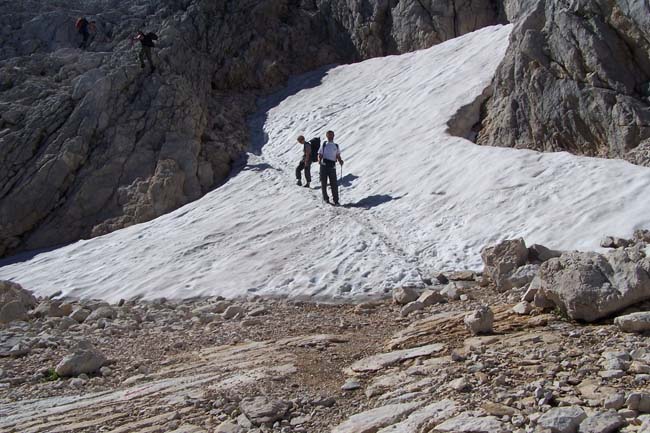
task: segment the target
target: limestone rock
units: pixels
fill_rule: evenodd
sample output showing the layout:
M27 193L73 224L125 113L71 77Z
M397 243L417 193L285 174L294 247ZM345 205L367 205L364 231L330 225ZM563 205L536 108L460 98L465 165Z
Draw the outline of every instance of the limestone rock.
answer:
M28 316L27 311L23 303L19 301L10 301L2 306L0 309L0 323L9 323L13 321L28 321Z
M444 302L445 298L438 292L433 290L426 290L418 297L417 302L419 302L425 307Z
M73 319L79 323L83 323L88 317L91 313L91 310L84 308L77 308L68 316Z
M424 306L421 302L417 301L413 301L404 306L400 311L401 317L405 317L412 313L417 311L421 311L424 307Z
M37 306L33 313L37 317L62 317L66 314L59 308L60 302L56 301L48 300L44 300Z
M380 407L363 412L352 416L348 419L331 430L331 433L372 433L376 432L381 428L395 423L418 408L422 403L408 403L389 405Z
M633 242L629 240L617 237L607 236L600 241L600 246L604 248L614 248L612 249L620 248L624 248L628 246Z
M464 432L471 433L505 433L507 430L503 423L493 416L478 417L466 412L464 412L457 416L435 426L435 431L460 433Z
M643 332L650 331L650 312L638 312L616 317L614 323L622 330L626 332Z
M112 307L104 305L105 306L101 306L90 313L84 321L90 322L97 321L101 319L114 319L117 315L116 311Z
M611 411L607 412L602 412L588 417L583 421L581 423L578 430L579 433L612 433L618 431L625 423L622 416L615 412Z
M288 404L280 400L271 399L261 396L252 398L248 398L241 401L240 408L243 414L255 425L262 425L273 424L274 422L283 418L287 412L289 408Z
M569 315L569 317L590 322L609 315L636 303L650 298L650 261L642 250L631 248L613 250L605 255L592 252L571 252L563 254L560 258L554 258L541 265L539 273L540 281L540 292Z
M401 305L405 305L409 303L417 300L419 296L416 290L412 288L408 287L400 287L393 290L393 301L397 304Z
M526 264L528 257L528 250L523 239L519 238L514 240L505 240L496 245L483 248L481 255L485 267L484 272L494 283L499 291L505 291L513 287L508 279L518 268Z
M380 370L386 367L405 360L434 354L444 350L444 345L437 343L410 349L405 349L391 352L372 355L366 358L364 358L352 364L351 369L356 372L370 372Z
M534 244L528 247L529 257L529 261L534 262L542 263L552 258L561 257L562 251L552 250L542 245L538 244Z
M650 136L650 112L647 108L647 97L642 93L650 75L650 26L647 20L647 5L642 2L626 2L597 0L566 3L562 0L543 0L524 2L506 2L506 11L515 24L510 45L494 79L491 98L484 106L477 140L478 144L532 149L543 151L566 151L581 155L625 158L634 163L646 165L650 162L645 144Z
M19 302L28 310L35 307L37 305L37 301L32 293L22 288L22 286L11 281L0 280L0 308L9 303L15 301Z
M530 303L525 301L521 301L512 308L512 310L516 313L520 315L529 315L533 308L531 304Z
M578 431L578 428L581 423L587 416L583 409L579 407L557 407L551 409L540 417L537 422L539 426L549 429L554 433L574 433Z
M71 376L77 376L84 373L88 374L98 372L102 366L106 363L106 359L102 353L95 349L89 348L91 349L78 350L62 359L55 368L56 373L60 376L66 377Z
M485 334L492 333L493 327L494 314L490 308L486 306L484 306L479 309L472 312L465 316L464 321L466 327L472 335Z

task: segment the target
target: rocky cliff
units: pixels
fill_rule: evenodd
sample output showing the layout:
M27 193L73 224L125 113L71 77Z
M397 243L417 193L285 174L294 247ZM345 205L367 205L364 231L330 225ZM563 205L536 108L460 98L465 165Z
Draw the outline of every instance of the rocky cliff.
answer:
M650 103L650 6L647 1L605 0L530 0L510 3L506 11L516 24L508 53L495 78L491 97L483 107L478 143L548 151L565 150L574 153L602 157L625 158L635 163L650 166Z
M255 98L283 85L289 76L332 63L348 62L425 47L504 20L504 12L496 0L237 0L92 0L86 1L0 0L0 157L0 256L28 249L42 248L94 236L154 218L177 208L216 187L228 174L232 163L249 145L246 117L255 110ZM139 29L156 32L160 38L154 53L155 73L139 67L136 47L128 40ZM98 24L87 51L78 48L82 38L73 27L77 17L84 15Z

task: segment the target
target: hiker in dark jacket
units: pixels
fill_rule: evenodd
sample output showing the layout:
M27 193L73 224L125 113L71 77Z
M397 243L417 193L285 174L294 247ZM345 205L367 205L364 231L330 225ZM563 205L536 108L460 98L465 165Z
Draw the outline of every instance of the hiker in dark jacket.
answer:
M84 17L80 17L76 22L75 26L78 31L82 36L83 40L79 47L79 48L83 49L87 49L88 40L90 36L89 28L89 24L88 20Z
M306 179L305 187L309 188L311 180L310 166L312 162L311 153L311 145L305 139L302 135L297 138L297 142L302 146L303 153L302 158L299 164L296 168L295 172L297 181L297 185L302 185L301 178L301 173L304 169L305 181Z
M326 203L330 203L327 191L327 184L329 179L330 185L334 202L334 205L339 205L338 184L337 180L336 161L343 165L343 161L341 157L339 145L334 142L334 131L327 131L326 135L327 139L323 144L319 151L318 160L320 164L320 179L323 199Z
M139 41L141 45L141 49L139 53L139 57L141 68L145 69L145 61L144 63L145 56L148 61L152 72L154 72L155 68L152 61L151 49L155 47L154 40L158 39L155 34L150 32L146 34L142 31L138 31L136 35L133 39L135 41Z

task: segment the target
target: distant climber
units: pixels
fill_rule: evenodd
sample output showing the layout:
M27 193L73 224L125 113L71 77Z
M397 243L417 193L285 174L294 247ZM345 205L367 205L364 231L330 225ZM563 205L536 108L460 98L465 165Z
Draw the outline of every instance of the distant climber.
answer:
M155 42L153 42L159 38L155 33L151 32L146 34L142 31L138 31L136 35L131 41L139 41L141 44L141 49L139 53L139 57L141 68L145 69L145 61L144 63L145 56L148 61L152 72L156 69L153 64L151 51L155 46Z
M83 40L79 47L79 48L83 49L87 49L88 40L90 36L89 27L89 21L85 17L81 17L76 20L75 26L77 30L82 36Z
M311 147L310 143L306 142L304 136L300 135L297 139L297 142L301 145L302 149L302 157L295 171L297 181L297 185L302 186L302 172L303 170L306 182L304 186L308 188L310 186L311 178L310 167L311 169Z
M327 191L328 178L331 187L334 205L339 205L338 183L337 180L336 161L343 165L343 161L340 154L340 149L338 144L334 142L334 132L330 130L326 132L327 141L324 142L318 153L318 160L320 164L320 179L323 199L326 203L330 203Z

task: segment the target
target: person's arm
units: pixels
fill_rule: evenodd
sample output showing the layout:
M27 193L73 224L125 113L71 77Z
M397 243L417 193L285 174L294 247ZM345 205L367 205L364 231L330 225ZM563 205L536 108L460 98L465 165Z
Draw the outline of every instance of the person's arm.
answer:
M342 159L340 154L340 150L339 152L337 148L337 151L336 158L341 165L343 165L344 161Z
M304 164L307 165L308 165L311 157L311 151L312 150L308 149L304 152Z
M324 145L322 145L318 152L318 163L320 164L322 163L323 155L323 149Z

